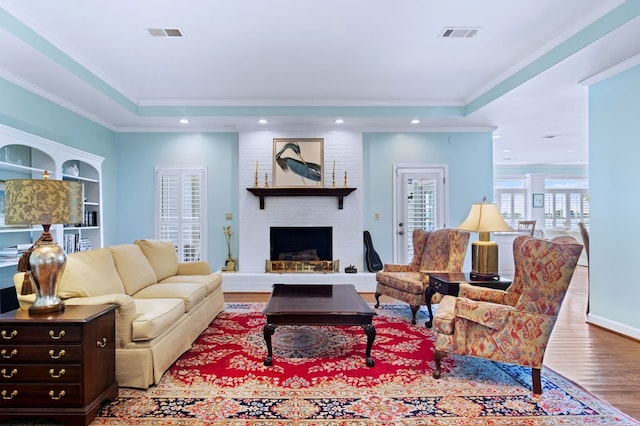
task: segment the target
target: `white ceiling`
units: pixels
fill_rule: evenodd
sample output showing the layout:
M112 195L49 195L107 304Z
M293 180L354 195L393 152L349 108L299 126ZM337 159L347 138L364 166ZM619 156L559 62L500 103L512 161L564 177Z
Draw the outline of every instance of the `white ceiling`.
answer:
M640 14L637 0L448 0L305 0L142 0L117 2L113 0L0 0L0 75L117 131L197 131L310 126L335 127L334 118L344 118L342 126L359 130L420 131L495 130L494 159L496 165L587 164L587 88L579 82L640 54ZM470 38L443 38L439 36L446 27L479 28L478 34ZM183 38L151 37L148 28L178 28ZM183 116L191 121L185 126L177 122ZM258 118L268 118L268 125L258 125ZM408 124L412 118L420 118L421 124ZM608 25L614 27L592 36Z

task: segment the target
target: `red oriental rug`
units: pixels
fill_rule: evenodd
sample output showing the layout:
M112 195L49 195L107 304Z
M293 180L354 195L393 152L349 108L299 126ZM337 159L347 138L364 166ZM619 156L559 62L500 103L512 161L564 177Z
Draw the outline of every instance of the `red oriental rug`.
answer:
M377 334L372 351L376 366L368 368L365 364L366 337L361 327L283 326L277 328L273 337L274 361L270 368L263 365L266 349L262 331L265 319L261 312L265 304L228 304L226 309L164 376L159 384L146 391L122 388L118 399L102 409L92 424L101 425L347 425L630 425L640 424L564 378L547 369L543 370L543 395L532 395L530 369L463 357L447 357L444 362L443 379L432 379L434 334L424 327L424 319L415 326L410 324L407 305L383 304L374 320Z

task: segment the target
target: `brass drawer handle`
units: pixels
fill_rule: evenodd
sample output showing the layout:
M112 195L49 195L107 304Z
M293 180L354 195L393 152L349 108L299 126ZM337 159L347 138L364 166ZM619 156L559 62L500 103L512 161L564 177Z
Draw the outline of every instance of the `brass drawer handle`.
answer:
M64 338L65 335L66 334L64 330L61 330L57 336L56 336L54 331L52 330L49 331L49 335L52 339L56 340L60 340L63 336Z
M7 336L7 332L6 330L2 330L2 332L0 333L3 339L7 340L11 340L13 338L18 334L17 330L16 330L11 331Z
M4 378L11 378L15 375L17 374L18 370L14 368L15 369L12 369L10 373L7 373L7 371L4 367L0 372Z
M101 348L105 348L107 344L107 339L103 337L101 341L97 341L97 347Z
M63 357L66 353L67 352L63 349L59 351L58 355L54 355L55 353L53 349L49 350L49 356L53 359L59 359Z
M55 394L54 390L50 390L49 393L50 398L53 400L58 400L62 399L65 395L65 391L63 390L62 389L56 397Z
M0 352L0 356L1 356L6 359L9 359L13 357L18 353L17 349L14 349L9 353L8 354L6 349L2 349Z
M9 395L8 392L6 390L2 390L0 393L3 399L7 400L11 400L12 399L18 395L18 391L17 390L13 390Z
M66 370L64 369L60 369L58 373L59 374L55 374L55 370L50 368L49 373L52 378L61 378L66 372Z

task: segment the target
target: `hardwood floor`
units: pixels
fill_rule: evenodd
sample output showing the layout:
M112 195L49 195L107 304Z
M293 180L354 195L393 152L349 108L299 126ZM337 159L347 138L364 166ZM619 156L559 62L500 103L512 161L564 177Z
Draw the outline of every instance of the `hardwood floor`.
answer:
M640 421L640 405L637 401L640 384L640 342L587 323L586 314L588 279L588 268L579 266L576 270L571 284L549 343L545 357L545 366L575 382L590 392L602 398L631 417ZM225 293L225 301L230 302L253 302L268 301L269 293ZM368 302L375 302L373 293L364 293L363 298ZM384 295L380 301L389 302L394 301Z

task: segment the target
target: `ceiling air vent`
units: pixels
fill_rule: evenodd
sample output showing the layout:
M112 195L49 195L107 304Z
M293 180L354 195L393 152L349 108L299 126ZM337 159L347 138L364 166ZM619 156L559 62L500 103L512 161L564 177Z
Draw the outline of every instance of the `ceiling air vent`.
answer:
M459 27L447 27L441 32L440 37L445 38L469 38L473 37L477 34L481 27L465 27L467 28Z
M175 28L149 28L148 30L151 36L156 37L181 37L183 36L180 30Z

